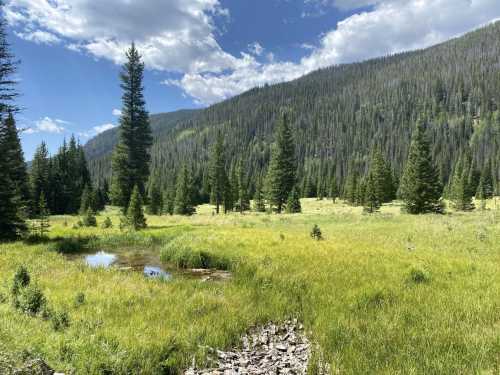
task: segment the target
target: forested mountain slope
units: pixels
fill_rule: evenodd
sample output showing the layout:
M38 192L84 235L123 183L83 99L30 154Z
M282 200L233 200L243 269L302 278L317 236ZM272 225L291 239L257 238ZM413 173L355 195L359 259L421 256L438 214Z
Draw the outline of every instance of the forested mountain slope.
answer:
M85 153L92 166L93 175L99 175L101 170L99 166L103 166L103 173L108 175L110 166L110 157L114 148L118 142L119 128L113 128L98 135L87 142L84 147ZM175 112L150 115L151 130L155 139L160 139L181 121L185 121L194 116L200 111L197 110L180 110Z
M231 169L239 159L244 158L251 189L258 177L266 171L277 115L284 109L288 110L296 141L300 183L328 179L335 175L340 187L344 183L348 169L356 168L362 174L366 169L370 155L375 146L380 148L391 163L396 175L400 175L407 155L411 134L418 118L423 118L428 122L433 144L433 153L444 184L448 181L454 163L460 154L469 149L478 170L487 160L492 162L496 182L500 174L500 22L464 36L424 50L400 54L359 63L336 66L314 72L295 81L255 89L201 111L184 113L186 117L167 122L164 127L158 122L152 149L152 172L160 176L163 185L171 182L181 166L186 162L192 168L201 190L206 190L208 154L218 132L225 134L227 160ZM91 141L86 147L94 180L101 180L110 176L109 150L116 140L116 131L102 135Z

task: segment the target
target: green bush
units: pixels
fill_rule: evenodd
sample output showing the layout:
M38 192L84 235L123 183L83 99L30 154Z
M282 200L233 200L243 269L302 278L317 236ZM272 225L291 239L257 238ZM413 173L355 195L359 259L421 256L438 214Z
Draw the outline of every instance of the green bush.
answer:
M50 247L51 250L60 253L68 254L71 253L78 253L83 251L89 248L89 244L91 243L91 238L73 237L66 237L68 238L63 238L52 244Z
M36 315L42 310L46 303L45 297L40 289L36 286L29 286L21 290L16 297L16 307L25 313L31 315Z
M101 226L104 229L108 229L113 227L113 225L111 219L108 217L106 217L106 218L103 222Z
M418 268L412 268L409 274L408 281L415 284L419 284L428 283L430 280L430 276L428 272L422 269Z
M97 227L97 222L96 218L95 213L90 207L85 214L82 219L82 225L85 227Z
M31 278L30 277L29 273L25 266L20 266L17 270L14 276L12 285L11 290L12 296L16 297L22 289L26 288L30 283Z
M76 295L74 303L75 307L77 307L81 306L85 304L86 298L84 293L81 292Z
M318 225L315 224L311 231L310 235L311 237L312 238L318 241L322 240L323 238L322 233Z

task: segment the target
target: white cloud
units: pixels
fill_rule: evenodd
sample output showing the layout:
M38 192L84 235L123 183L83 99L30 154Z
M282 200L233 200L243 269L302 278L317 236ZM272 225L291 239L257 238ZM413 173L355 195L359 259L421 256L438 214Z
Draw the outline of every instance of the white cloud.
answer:
M105 124L98 126L96 126L93 128L96 134L99 134L108 130L112 129L116 127L116 125L108 123L109 124Z
M46 117L34 122L34 127L28 127L23 133L29 134L33 134L42 132L47 133L52 133L59 134L64 132L66 127L62 126L70 123L59 119L51 119L50 117Z
M258 42L254 42L248 46L248 49L250 53L255 55L258 56L262 55L264 48Z
M221 49L215 39L214 17L228 17L229 12L221 7L218 0L148 0L144 1L112 0L101 1L91 0L8 0L4 14L9 24L19 29L18 33L39 42L44 42L51 43L58 41L73 51L86 52L98 58L107 58L119 64L124 62L124 52L132 41L136 42L143 55L146 65L150 68L159 70L185 72L218 71L233 66L235 58ZM36 38L32 33L38 33ZM53 35L50 39L47 34Z
M48 45L60 43L61 41L57 36L49 32L39 30L31 32L17 32L15 33L19 38L39 44L50 44Z
M492 21L500 17L500 1L496 0L381 0L372 11L356 14L338 23L337 28L325 34L321 39L318 47L313 48L308 56L303 58L297 63L272 61L266 64L259 63L251 56L243 54L234 69L225 74L207 73L186 73L181 80L166 82L179 86L201 103L212 103L235 95L256 86L295 79L317 69L337 64L363 60L370 58L429 46L459 35Z
M336 29L327 32L307 46L309 53L298 62L277 61L271 51L267 53L265 61L258 61L257 57L264 52L260 44L254 44L248 53L241 52L240 56L234 56L224 51L216 40L215 17L229 17L229 11L222 9L218 0L105 0L10 0L6 7L6 19L20 33L30 35L39 31L51 34L68 48L119 63L123 62L125 49L131 41L135 40L149 69L182 73L179 80L168 80L163 83L178 86L200 104L208 104L228 98L256 86L290 80L320 68L428 46L461 34L500 17L500 1L496 0L303 0L308 4L304 11L313 11L325 6L334 6L344 9L353 9L365 6L372 6L368 11L360 12L338 23ZM37 41L42 42L44 38L38 34ZM51 38L45 35L48 44Z
M122 111L118 109L113 109L112 114L113 116L120 117L122 115Z

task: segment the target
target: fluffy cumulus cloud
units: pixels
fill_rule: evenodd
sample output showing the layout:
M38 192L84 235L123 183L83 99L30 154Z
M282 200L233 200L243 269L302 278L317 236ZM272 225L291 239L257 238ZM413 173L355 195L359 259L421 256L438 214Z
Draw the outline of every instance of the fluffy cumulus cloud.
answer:
M190 71L218 71L232 66L235 58L223 51L215 40L214 17L227 17L227 11L220 6L218 0L87 0L8 0L5 11L6 18L10 25L22 29L18 33L23 39L42 41L40 33L44 33L46 39L52 43L59 39L71 49L89 53L96 57L110 59L117 63L122 63L124 59L124 51L133 40L137 42L146 63L152 69L183 72ZM48 38L49 33L53 38Z
M65 125L69 124L68 122L58 119L53 119L49 117L46 117L34 122L34 126L28 127L24 132L27 134L44 133L48 133L59 134L65 132Z
M219 0L9 0L6 11L7 20L25 39L48 43L64 43L69 48L112 60L119 63L123 62L123 50L134 39L143 53L147 68L180 73L181 78L163 83L177 86L201 104L208 104L228 98L256 86L290 80L325 66L362 60L374 57L428 46L462 34L500 17L500 1L496 0L304 0L305 3L348 9L366 8L338 23L337 27L321 35L318 40L304 46L308 52L300 61L277 61L270 52L263 56L263 48L257 43L250 45L247 51L235 56L224 51L216 40L215 18L228 16L228 10L222 9Z
M119 109L113 109L112 114L113 116L120 117L122 115L122 111Z

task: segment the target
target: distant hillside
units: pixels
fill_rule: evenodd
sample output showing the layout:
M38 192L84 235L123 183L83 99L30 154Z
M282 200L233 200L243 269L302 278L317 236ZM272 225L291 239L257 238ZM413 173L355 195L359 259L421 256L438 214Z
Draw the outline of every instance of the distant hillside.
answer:
M341 186L350 167L364 173L370 153L374 147L380 147L391 162L397 175L401 173L407 154L411 134L417 118L425 118L428 122L433 144L434 157L441 171L442 181L446 183L458 154L470 147L477 168L481 168L485 160L492 160L497 181L500 175L500 117L498 113L500 102L500 22L474 32L428 49L323 69L291 82L258 88L200 111L164 115L171 119L155 123L155 143L152 150L154 172L160 174L164 183L171 182L176 171L184 162L192 166L199 186L206 186L207 163L210 147L218 131L225 133L228 166L232 168L238 159L245 157L251 187L258 176L263 175L267 167L274 126L279 112L283 109L290 111L297 144L300 184L314 184L326 175L335 175ZM98 137L86 146L94 179L101 180L110 176L109 151L116 141L116 130Z
M104 132L89 140L84 147L86 155L89 160L96 160L108 156L116 145L118 141L119 128L115 128ZM155 138L160 138L170 129L182 121L186 121L196 115L200 111L196 110L181 110L175 112L150 115L150 118L152 131Z

